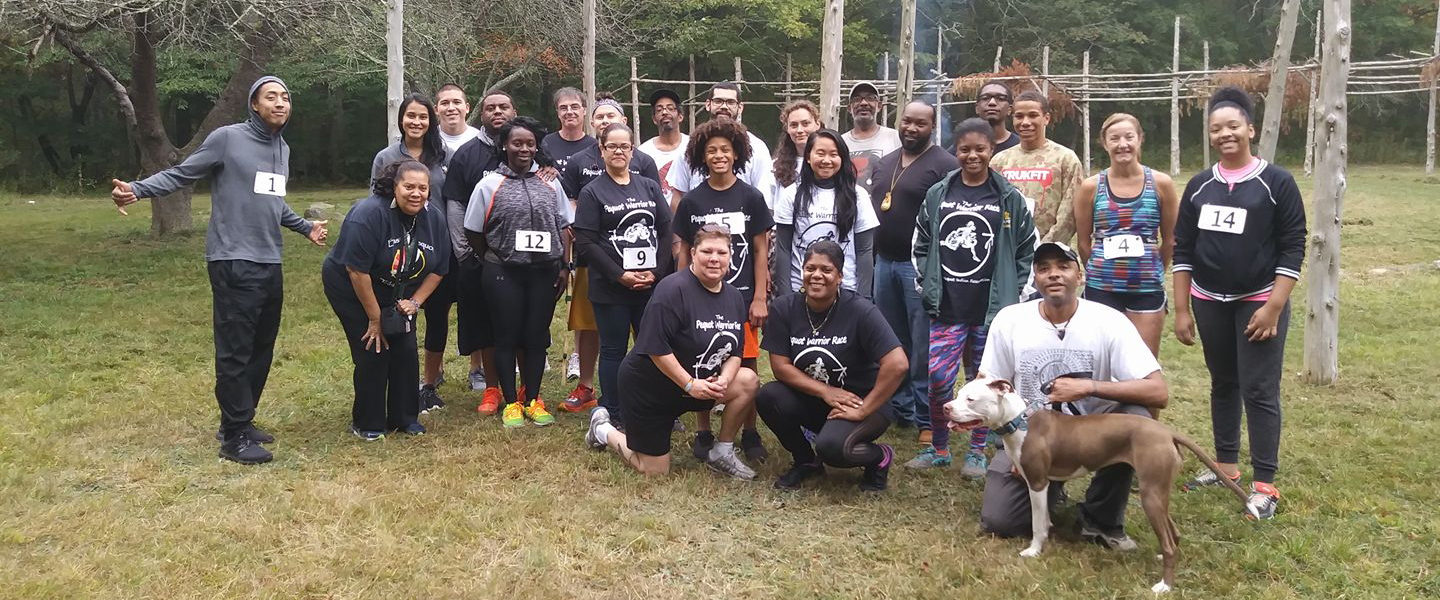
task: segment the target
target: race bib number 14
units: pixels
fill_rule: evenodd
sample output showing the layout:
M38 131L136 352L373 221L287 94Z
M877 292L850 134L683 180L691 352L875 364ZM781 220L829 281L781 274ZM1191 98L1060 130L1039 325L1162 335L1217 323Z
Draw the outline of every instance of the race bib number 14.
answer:
M1198 227L1206 230L1234 234L1242 234L1245 228L1247 210L1242 208L1229 207L1212 204L1207 204L1201 208Z
M253 193L258 194L280 196L286 196L286 176L268 172L258 171L256 174Z

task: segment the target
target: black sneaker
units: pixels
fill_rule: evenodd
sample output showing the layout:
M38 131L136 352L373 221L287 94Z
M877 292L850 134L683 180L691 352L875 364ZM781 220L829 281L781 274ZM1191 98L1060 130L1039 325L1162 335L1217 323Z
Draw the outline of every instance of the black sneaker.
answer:
M747 429L742 432L740 441L740 445L745 455L751 462L764 463L768 457L768 453L762 444L761 437L757 431L752 429Z
M246 436L241 434L228 441L222 443L217 454L222 458L242 464L249 465L260 464L273 460L273 454Z
M381 440L385 437L385 433L383 431L361 430L352 426L351 431L352 434L367 442Z
M804 481L824 474L824 466L818 463L810 464L794 463L790 469L779 477L774 483L774 487L778 489L791 490L799 489Z
M439 395L435 387L431 385L424 385L419 392L419 414L427 414L433 410L444 409L445 403Z
M392 428L391 431L405 433L411 435L422 435L426 433L426 428L418 422L414 422L404 426L396 427Z
M254 442L262 444L273 443L275 439L272 435L258 428L251 424L242 429L240 433ZM223 442L223 430L216 432L215 437L216 441Z
M880 492L886 490L888 486L888 475L893 459L893 449L885 444L879 444L884 456L880 464L864 468L859 488L863 491L870 492Z
M710 451L714 444L714 437L712 431L697 431L696 435L692 443L692 455L698 460L703 462L709 460Z

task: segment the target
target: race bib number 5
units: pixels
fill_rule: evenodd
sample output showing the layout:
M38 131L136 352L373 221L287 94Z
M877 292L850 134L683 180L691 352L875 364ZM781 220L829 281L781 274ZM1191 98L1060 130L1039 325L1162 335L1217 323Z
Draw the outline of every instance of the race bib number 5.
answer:
M1245 228L1247 212L1244 208L1229 207L1212 204L1207 204L1201 208L1198 227L1206 230L1234 234L1242 234Z
M656 266L656 248L640 247L638 248L626 248L622 250L622 268L626 270L631 270L654 269Z
M286 176L267 172L259 171L256 174L253 193L258 194L280 196L286 196Z
M515 240L515 250L519 252L546 253L550 252L551 246L550 233L542 231L522 230L517 230Z
M1140 236L1131 234L1123 234L1106 237L1103 241L1103 257L1108 260L1122 258L1143 256L1145 249L1144 242Z
M744 236L746 231L745 224L745 215L741 212L728 212L724 213L705 215L705 223L714 223L723 225L730 230L731 235Z

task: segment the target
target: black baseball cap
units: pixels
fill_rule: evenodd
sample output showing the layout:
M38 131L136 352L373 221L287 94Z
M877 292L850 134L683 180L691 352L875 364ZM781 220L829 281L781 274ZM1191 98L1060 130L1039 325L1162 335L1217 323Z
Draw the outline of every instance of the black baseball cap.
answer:
M661 99L665 98L669 98L678 106L682 104L682 100L678 93L670 89L664 88L660 88L652 92L649 97L648 102L652 107Z
M1050 241L1039 244L1036 248L1033 256L1037 260L1041 258L1042 254L1047 254L1054 253L1059 254L1072 261L1080 263L1077 253L1069 246L1061 242Z

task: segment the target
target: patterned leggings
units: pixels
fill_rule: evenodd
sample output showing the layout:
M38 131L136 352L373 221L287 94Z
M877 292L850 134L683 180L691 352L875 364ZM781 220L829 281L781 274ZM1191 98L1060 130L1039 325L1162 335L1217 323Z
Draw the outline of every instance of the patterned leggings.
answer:
M944 415L944 404L953 399L965 351L969 347L971 359L964 369L967 382L977 375L987 336L987 328L982 325L950 324L931 319L929 333L929 386L928 390L930 414L932 426L932 446L937 450L948 450L949 435L948 422ZM969 451L982 453L989 430L982 427L972 431Z

